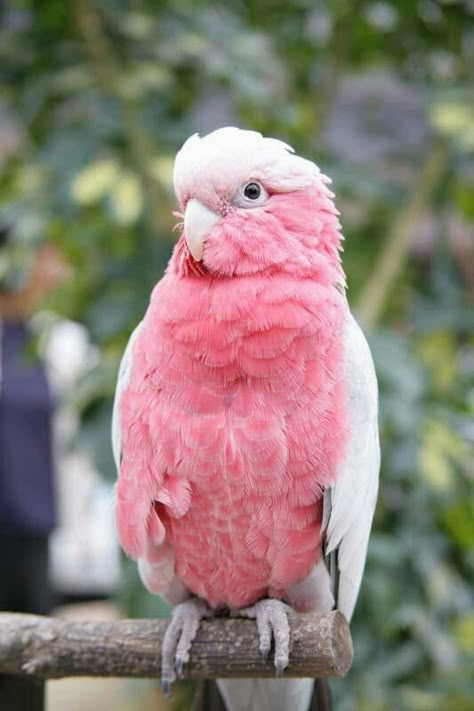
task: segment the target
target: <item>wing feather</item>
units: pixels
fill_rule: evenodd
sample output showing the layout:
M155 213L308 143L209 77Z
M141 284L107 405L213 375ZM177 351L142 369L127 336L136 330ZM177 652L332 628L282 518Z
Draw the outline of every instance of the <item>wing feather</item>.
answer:
M121 449L121 438L119 410L121 396L128 383L130 378L132 359L132 352L133 344L139 332L141 325L141 321L131 334L120 363L118 373L112 413L112 447L115 464L118 472L120 471Z
M334 569L334 558L337 565L336 605L349 620L352 616L362 578L371 526L377 498L380 455L378 432L378 400L376 376L369 347L359 326L351 314L348 320L344 336L345 358L345 377L349 392L349 411L348 416L351 435L345 458L335 485L326 491L324 496L323 525L325 529L325 554L330 560L329 570Z

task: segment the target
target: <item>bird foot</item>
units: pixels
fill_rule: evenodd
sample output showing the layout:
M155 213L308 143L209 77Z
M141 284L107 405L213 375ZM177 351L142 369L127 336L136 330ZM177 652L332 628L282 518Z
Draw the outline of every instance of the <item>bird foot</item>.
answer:
M207 606L204 601L198 598L191 598L179 604L172 610L170 622L165 633L162 645L161 684L164 694L168 697L171 685L176 678L182 678L184 665L188 662L192 643L197 633L201 620L212 615L212 611Z
M292 610L289 606L279 600L273 599L264 599L250 607L239 610L237 614L240 616L256 619L260 639L259 648L261 654L266 661L269 654L273 636L275 653L274 654L274 663L277 676L280 676L289 663L290 631L288 617L288 613Z

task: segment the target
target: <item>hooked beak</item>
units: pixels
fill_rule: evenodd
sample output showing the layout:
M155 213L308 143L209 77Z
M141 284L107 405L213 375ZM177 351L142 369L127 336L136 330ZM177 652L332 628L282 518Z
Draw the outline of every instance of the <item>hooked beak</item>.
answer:
M201 261L203 254L204 242L208 234L212 228L221 218L221 216L213 212L196 199L191 199L187 204L184 216L184 232L186 243L191 254L196 261Z

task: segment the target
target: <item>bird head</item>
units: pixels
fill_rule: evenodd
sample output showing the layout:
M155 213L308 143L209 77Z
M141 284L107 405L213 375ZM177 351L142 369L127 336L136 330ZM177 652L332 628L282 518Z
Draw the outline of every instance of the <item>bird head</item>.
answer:
M184 219L181 241L183 258L192 261L198 273L224 277L281 271L307 275L323 271L327 279L341 281L342 271L339 258L341 237L337 215L328 186L329 180L314 163L294 154L293 149L280 140L264 137L258 132L226 127L217 130L201 138L196 134L188 139L176 156L174 171L174 187Z

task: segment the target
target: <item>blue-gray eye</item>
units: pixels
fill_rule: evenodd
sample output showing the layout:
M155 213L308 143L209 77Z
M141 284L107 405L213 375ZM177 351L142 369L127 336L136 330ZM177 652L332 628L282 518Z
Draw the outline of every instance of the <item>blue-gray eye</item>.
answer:
M245 197L251 200L256 200L260 197L261 193L261 188L259 184L254 182L249 182L245 187L243 193Z

